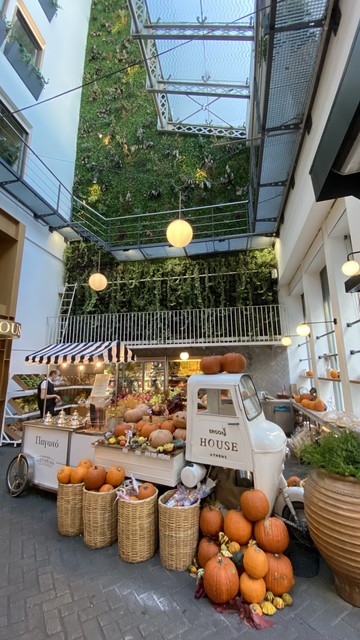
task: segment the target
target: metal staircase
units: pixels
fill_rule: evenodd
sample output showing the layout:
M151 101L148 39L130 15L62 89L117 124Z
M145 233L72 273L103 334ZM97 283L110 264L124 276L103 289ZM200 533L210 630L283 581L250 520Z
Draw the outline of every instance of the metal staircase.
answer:
M57 335L57 342L61 343L65 337L71 311L75 294L78 284L71 284L65 283L62 293L59 310L59 321Z

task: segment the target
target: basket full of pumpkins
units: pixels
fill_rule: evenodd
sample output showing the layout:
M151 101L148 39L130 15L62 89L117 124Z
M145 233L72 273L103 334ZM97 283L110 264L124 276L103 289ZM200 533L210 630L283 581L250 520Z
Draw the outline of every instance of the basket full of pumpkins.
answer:
M87 471L92 465L91 460L85 458L81 460L76 468L69 466L62 466L57 473L58 484L57 499L57 521L58 531L61 535L68 536L75 536L80 535L83 531L83 499L84 477Z
M123 482L125 478L125 472L123 468L115 465L110 467L107 472L101 465L90 466L84 477L83 502L83 513L84 543L87 547L95 549L105 547L114 543L117 538L117 513L116 490Z
M118 491L118 552L121 559L130 563L134 563L146 561L154 555L157 548L158 538L158 510L157 506L158 494L158 490L152 483L148 482L139 483L133 480Z

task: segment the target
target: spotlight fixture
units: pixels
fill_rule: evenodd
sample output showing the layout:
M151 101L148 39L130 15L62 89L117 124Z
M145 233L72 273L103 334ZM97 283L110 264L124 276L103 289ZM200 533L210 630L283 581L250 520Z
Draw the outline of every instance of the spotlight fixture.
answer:
M350 260L350 256L353 256L360 253L360 251L356 251L354 252L350 252L347 256L347 260L342 266L342 271L345 275L350 276L357 274L360 268L359 262L355 260Z

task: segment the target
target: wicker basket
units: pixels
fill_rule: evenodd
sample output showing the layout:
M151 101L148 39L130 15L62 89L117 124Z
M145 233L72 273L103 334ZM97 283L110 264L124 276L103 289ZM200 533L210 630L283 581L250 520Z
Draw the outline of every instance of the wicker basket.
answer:
M117 538L117 503L116 499L117 495L115 489L111 491L102 493L93 491L89 491L84 488L83 505L84 543L87 547L95 549L105 547L114 543Z
M82 514L83 504L83 483L73 484L65 484L59 483L57 495L57 519L58 531L61 535L68 536L75 536L80 535L83 531L83 518Z
M160 558L162 566L167 569L180 571L185 570L192 561L196 553L199 534L199 524L200 502L188 507L169 507L164 504L175 493L175 489L165 493L159 500L159 520Z
M128 562L135 563L145 561L152 557L157 549L158 537L158 492L156 489L156 494L146 499L137 501L132 501L118 500L118 550L120 558Z

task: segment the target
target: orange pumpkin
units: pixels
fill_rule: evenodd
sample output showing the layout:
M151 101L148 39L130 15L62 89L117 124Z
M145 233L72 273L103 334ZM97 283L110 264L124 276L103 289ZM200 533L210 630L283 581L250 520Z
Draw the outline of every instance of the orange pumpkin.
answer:
M263 578L254 578L248 575L246 571L240 576L239 582L240 592L242 596L246 602L251 603L258 603L262 602L265 596L266 590L266 586L265 582Z
M211 355L213 356L204 356L200 361L200 370L205 374L215 374L219 373L223 370L222 367L222 356Z
M217 604L224 604L235 597L239 590L239 580L237 570L232 560L219 554L208 560L204 569L203 582L204 591L211 601Z
M105 483L106 479L106 471L104 467L100 466L94 466L87 470L84 479L84 485L86 490L97 490Z
M108 492L114 490L115 487L112 485L108 483L104 484L99 488L99 493L103 493Z
M114 487L116 487L120 486L123 482L125 478L125 470L121 467L116 465L112 465L109 469L106 474L106 482Z
M301 403L301 396L299 395L294 395L294 401L299 404Z
M326 410L326 406L322 399L321 398L317 398L312 404L312 406L311 408L315 411L321 411L321 412Z
M301 394L300 395L300 402L302 402L304 400L314 400L315 396L313 394L309 393L303 393Z
M282 553L278 554L266 553L269 567L264 579L267 589L272 592L276 596L290 591L294 583L293 568L290 560Z
M204 568L207 562L213 557L219 553L220 549L220 543L211 539L208 537L203 537L200 541L198 548L197 558L199 566Z
M287 479L287 486L290 487L301 486L301 480L299 477L295 476L292 476Z
M140 501L141 500L149 498L155 495L157 491L156 487L152 484L149 481L139 485L138 497Z
M201 509L199 521L199 526L202 533L206 536L214 537L218 536L219 532L223 530L224 518L222 512L217 508L211 505L206 505Z
M118 437L122 435L126 435L129 430L131 430L131 426L127 423L124 422L117 425L114 430L113 433L115 437Z
M139 501L139 498L135 496L130 496L130 500L133 501Z
M228 353L221 357L221 363L224 370L229 373L239 373L243 372L246 368L247 363L245 357L240 353Z
M267 558L266 553L257 546L255 545L247 547L244 553L243 560L243 565L248 575L253 578L264 578L268 570L268 562Z
M253 524L246 518L242 512L234 509L230 509L226 514L224 520L224 531L230 540L235 541L242 545L247 543L251 537Z
M93 465L93 463L89 458L85 458L81 460L80 461L77 466L79 466L77 467L83 466L88 469L92 467Z
M73 469L72 468L70 482L73 484L77 484L82 483L87 472L87 467L83 465L81 465L77 467Z
M57 479L59 483L64 484L69 484L71 480L72 467L65 465L61 467L57 473Z
M270 508L268 500L265 494L261 490L257 489L253 489L245 491L241 494L240 499L240 504L241 510L247 519L251 521L256 521L261 519L265 517L268 513Z
M164 420L164 421L159 423L160 429L164 429L169 431L172 433L174 433L175 428L174 424L172 420Z
M148 439L151 434L154 431L158 429L158 423L153 423L145 421L140 425L139 427L140 423L138 423L137 434Z
M255 523L254 528L254 536L259 547L265 551L273 553L282 553L287 547L289 543L289 534L286 526L283 521L275 517L268 517Z

